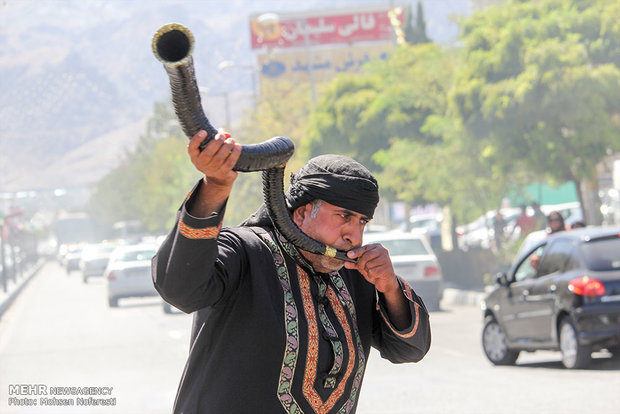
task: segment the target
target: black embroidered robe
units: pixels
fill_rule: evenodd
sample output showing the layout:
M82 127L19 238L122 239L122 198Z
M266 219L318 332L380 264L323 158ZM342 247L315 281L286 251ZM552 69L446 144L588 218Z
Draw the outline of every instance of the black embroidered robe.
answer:
M429 316L422 301L404 281L400 280L402 291L409 302L413 323L406 329L399 331L390 322L380 294L356 271L345 269L329 274L315 274L296 249L271 228L247 227L221 228L223 212L204 219L193 218L184 207L193 199L189 196L179 212L176 224L153 260L153 276L156 288L165 300L185 312L194 314L189 356L178 390L173 413L202 413L351 413L355 411L371 346L377 348L383 357L395 363L418 362L430 348Z

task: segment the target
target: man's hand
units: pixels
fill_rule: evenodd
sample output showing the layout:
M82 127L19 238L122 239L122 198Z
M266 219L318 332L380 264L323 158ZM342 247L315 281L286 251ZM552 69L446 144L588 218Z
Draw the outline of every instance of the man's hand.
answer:
M358 270L364 277L367 280L375 286L376 290L384 295L390 320L395 327L400 330L404 330L411 324L412 318L408 302L401 290L388 252L382 245L378 244L371 244L350 250L346 255L350 258L357 258L357 262L344 262L345 268Z
M378 244L371 244L350 250L346 255L350 258L357 258L357 263L345 262L345 268L358 270L368 281L374 285L378 291L385 294L391 292L399 290L399 286L388 251L382 245Z
M238 174L233 168L237 161L241 153L241 145L235 143L234 139L230 138L230 133L226 132L220 128L214 139L210 141L201 152L198 145L206 138L206 131L200 131L192 137L188 145L188 153L192 162L196 168L204 174L207 182L221 187L232 186Z
M207 217L213 213L220 211L230 194L234 182L238 174L233 168L241 154L241 145L235 143L234 139L230 138L230 134L220 129L215 138L208 143L201 152L199 148L200 143L206 138L206 131L200 131L192 137L188 145L188 154L195 167L204 174L203 184L189 212L196 217Z

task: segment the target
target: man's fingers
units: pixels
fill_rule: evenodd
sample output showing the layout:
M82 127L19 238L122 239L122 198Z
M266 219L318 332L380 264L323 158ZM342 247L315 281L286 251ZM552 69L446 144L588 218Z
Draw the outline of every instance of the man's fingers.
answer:
M215 136L220 135L224 137L224 139L230 138L231 136L231 134L223 129L224 128L219 128L218 130L218 134Z
M217 155L221 148L225 143L226 138L224 134L218 133L205 147L200 155L204 159L210 160ZM227 151L230 152L230 150Z
M235 147L235 142L231 137L222 142L217 150L212 157L212 163L214 167L218 168L222 166L231 155ZM222 134L220 139L224 139Z
M204 140L208 136L205 130L201 130L192 137L188 145L188 151L191 156L197 156L200 152L200 145ZM211 155L215 154L217 151L220 145L210 145L213 142L220 144L232 136L230 133L221 128L218 131L218 132L212 141L207 145L213 147L207 153Z
M352 249L347 252L347 256L352 259L357 258L358 258L363 255L366 251L370 249L374 245L366 245L353 249Z
M241 144L237 144L233 142L233 148L229 154L229 155L225 162L226 163L228 167L233 168L237 162L242 152L242 146Z
M191 157L193 157L197 156L200 152L199 147L201 142L205 139L207 135L206 131L202 130L201 130L192 137L189 142L188 147L188 152Z
M358 258L358 262L365 262L373 259L383 254L383 250L385 250L382 245L378 244L369 244L351 250L346 253L349 258ZM384 252L387 253L387 251Z

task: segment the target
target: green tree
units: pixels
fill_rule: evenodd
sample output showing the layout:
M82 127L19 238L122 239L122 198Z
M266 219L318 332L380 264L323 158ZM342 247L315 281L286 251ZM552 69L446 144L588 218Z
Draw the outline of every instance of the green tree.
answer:
M155 103L153 117L148 120L145 133L141 136L134 150L127 152L119 165L96 184L89 203L91 213L105 228L111 228L113 223L124 220L140 220L148 230L155 233L168 231L175 219L175 213L184 197L200 175L193 168L186 152L187 139L183 134L170 104Z
M412 204L433 203L447 207L460 220L469 220L490 209L497 208L502 197L502 188L505 178L499 170L482 162L479 147L463 139L463 130L460 120L450 112L449 98L458 61L454 53L432 44L400 48L388 62L377 67L379 77L386 82L381 88L388 95L396 87L407 97L407 105L400 109L416 121L408 123L408 128L395 132L389 140L389 146L375 153L372 158L382 167L378 176L384 191L389 190L387 197Z
M159 233L165 233L171 229L176 219L176 212L185 197L196 182L200 179L201 175L190 162L186 149L188 139L184 136L172 136L157 141L151 149L134 160L135 173L139 184L134 190L133 200L139 213L138 217L149 231Z
M411 13L411 5L407 5L407 11L405 21L405 26L404 30L405 34L405 39L407 43L412 44L426 43L431 41L426 32L426 23L424 17L423 7L421 1L418 0L417 5L416 22L413 26L411 22L412 18Z
M448 111L448 98L456 62L454 53L444 51L436 45L428 43L414 46L406 45L401 46L385 61L379 61L368 67L363 74L342 76L331 83L311 118L308 130L308 138L303 148L311 156L323 153L334 152L354 157L377 173L384 199L406 201L410 204L432 202L451 207L461 218L474 211L479 215L483 206L492 203L497 206L501 197L500 192L491 196L490 191L503 181L476 161L480 158L473 147L463 145L459 121L451 117Z
M326 153L336 153L352 157L367 165L372 166L371 157L378 149L385 148L388 144L388 134L385 128L387 113L390 112L388 106L396 107L395 102L378 102L382 80L378 76L363 74L344 74L334 79L327 87L309 121L306 140L302 142L301 152L306 159ZM398 117L395 110L392 117Z
M441 138L429 134L423 135L418 133L428 116L435 113L436 109L445 99L443 79L446 70L450 70L450 64L447 68L434 57L444 54L438 46L431 44L424 44L416 46L404 45L396 49L386 61L378 60L368 65L363 73L342 75L336 78L330 83L310 119L307 138L301 150L310 157L324 153L332 152L348 155L375 170L381 170L379 166L372 157L377 151L389 148L392 139L396 137L410 137L431 142Z
M500 7L490 7L465 20L463 26L463 61L459 67L452 99L454 111L462 121L464 136L473 145L480 148L482 161L500 172L523 180L544 179L555 183L574 182L579 190L579 182L594 177L596 165L609 153L620 148L620 141L617 137L620 120L620 4L613 0L568 1L564 0L543 0L532 2L512 0Z
M291 139L295 145L296 151L292 158L287 164L287 171L297 171L307 160L300 152L300 147L305 138L305 130L312 107L311 96L309 85L295 85L282 81L277 82L265 82L262 86L261 98L256 107L245 116L239 126L231 132L234 138L241 144L251 144L261 142L275 136L285 136ZM263 192L262 175L259 171L251 173L240 173L235 183L227 205L224 221L225 225L233 225L242 222L263 203Z
M105 176L96 184L88 204L88 210L91 216L96 218L98 225L104 229L111 229L114 222L136 219L136 212L133 206L131 196L137 185L137 179L135 175L135 171L131 168L130 162L124 160L120 165Z

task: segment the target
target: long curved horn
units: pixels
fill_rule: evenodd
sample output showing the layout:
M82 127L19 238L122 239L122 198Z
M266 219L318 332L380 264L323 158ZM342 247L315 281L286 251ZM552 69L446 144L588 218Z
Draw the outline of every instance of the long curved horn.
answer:
M153 54L162 62L170 80L173 104L183 130L187 137L192 138L198 131L203 130L207 131L207 136L200 146L201 150L214 138L218 131L211 125L202 108L200 95L194 71L192 53L194 41L192 33L183 25L173 23L162 26L155 34L152 41ZM294 153L294 144L289 138L278 136L259 144L243 145L241 156L233 169L244 172L259 171L286 163Z
M163 25L153 36L152 45L153 53L163 64L169 78L174 108L183 130L188 138L193 137L199 130L207 131L207 136L200 146L201 150L214 138L218 131L211 124L204 113L194 71L192 54L194 41L193 35L185 26L175 23ZM244 172L263 171L263 188L265 203L273 224L286 238L298 248L310 252L349 261L355 261L346 257L346 252L325 245L305 235L292 220L288 212L283 192L284 167L294 152L294 145L289 138L278 136L259 144L243 145L241 155L233 169Z

